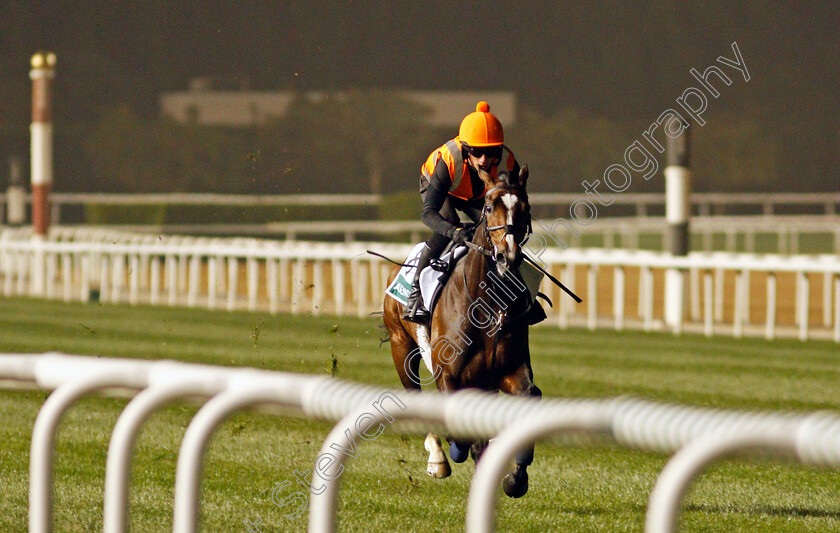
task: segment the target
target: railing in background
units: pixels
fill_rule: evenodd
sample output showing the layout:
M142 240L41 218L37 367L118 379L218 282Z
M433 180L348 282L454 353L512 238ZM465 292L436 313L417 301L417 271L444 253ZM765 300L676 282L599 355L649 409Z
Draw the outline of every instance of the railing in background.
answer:
M787 216L737 216L693 217L690 227L690 233L694 240L695 248L706 251L721 250L732 252L740 249L750 253L757 251L797 254L803 248L818 248L821 253L840 253L840 217L791 215ZM238 236L294 240L326 240L337 237L348 243L386 238L392 242L417 243L430 237L430 230L420 221L351 221L278 222L258 224L177 224L155 225L68 226L83 232L83 228L161 235ZM586 226L575 226L581 235L577 238L567 230L547 219L534 221L536 231L545 235L548 243L552 245L563 243L571 247L585 239L596 238L589 245L611 249L617 247L634 250L642 248L667 249L667 224L664 218L658 217L628 218L601 218ZM557 226L556 241L550 233Z
M51 196L53 225L62 224L61 212L66 205L184 205L217 206L316 206L331 205L379 207L384 196L368 194L304 194L282 195L245 195L202 193L143 193L120 194L98 193L69 193L53 192ZM751 207L765 215L776 215L782 206L803 208L814 214L834 215L840 213L840 192L827 193L692 193L690 200L696 215L705 216L729 214L733 211ZM529 200L537 216L544 217L568 216L568 205L581 197L581 193L535 193L529 193ZM622 193L616 195L610 209L623 206L631 207L636 217L647 217L651 211L664 214L664 193ZM6 195L0 192L0 221L5 220ZM562 213L549 212L552 207L562 209ZM26 194L25 201L30 202L30 197Z
M158 236L85 229L54 228L47 242L28 240L26 230L0 231L0 271L3 295L41 296L46 298L87 301L94 297L102 302L238 309L363 316L381 308L385 286L393 265L366 253L369 248L399 261L409 252L410 245L374 243L341 244ZM578 308L545 279L541 289L556 302L546 322L564 328L572 326L599 328L688 331L713 335L815 338L840 340L840 258L833 255L768 255L713 253L693 253L681 258L658 252L591 249L548 249L539 257L553 273L585 300ZM666 328L662 321L662 273L669 268L677 269L683 278L685 318ZM33 279L35 261L43 263L44 280Z
M204 403L187 428L178 455L175 485L173 532L190 533L197 531L203 456L210 438L223 420L238 410L271 403L289 409L288 415L337 422L321 448L341 446L334 440L338 434L362 443L355 420L364 412L370 419L370 405L382 404L398 432L420 433L442 429L463 438L494 438L473 475L465 521L469 533L494 531L497 487L516 453L538 440L574 431L576 444L592 445L603 440L631 449L676 454L667 464L651 495L646 521L647 533L669 533L676 530L681 501L692 482L712 462L735 452L769 450L781 454L778 458L809 465L840 467L840 417L823 412L807 413L744 412L663 404L629 398L596 400L516 398L469 390L446 394L393 391L332 378L244 368L227 368L167 361L148 361L54 354L0 354L0 387L13 388L23 385L53 391L40 409L32 432L29 481L29 532L45 533L51 530L55 438L62 415L81 397L97 392L114 393L116 389L133 396L116 423L108 449L104 493L104 532L117 533L127 531L129 511L129 486L134 442L143 422L166 403L190 398ZM340 479L336 478L320 493L312 492L309 513L310 533L334 532ZM342 469L346 454L334 454L336 470ZM321 483L313 472L313 483Z

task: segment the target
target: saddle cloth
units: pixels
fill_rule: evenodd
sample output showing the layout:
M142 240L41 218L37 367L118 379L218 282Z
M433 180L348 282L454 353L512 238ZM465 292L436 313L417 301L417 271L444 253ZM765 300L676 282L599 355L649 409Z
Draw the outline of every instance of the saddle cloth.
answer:
M416 274L416 266L425 243L421 242L412 249L404 264L393 281L386 290L386 294L395 299L402 304L406 305ZM430 309L448 275L446 271L440 271L430 267L423 270L420 282L421 292L426 309ZM450 271L459 258L465 256L468 250L466 246L458 246L443 255L440 259L451 266L446 270ZM452 259L452 253L456 255L453 263Z
M453 248L441 256L440 260L448 264L448 268L442 271L431 267L425 268L422 272L420 278L420 285L423 302L427 310L431 313L442 288L458 260L467 254L468 249L464 244ZM386 290L386 294L395 299L403 305L406 305L414 280L418 259L425 243L421 242L412 249L404 264L409 266L403 266L393 281ZM519 268L519 272L529 292L529 297L531 304L535 300L543 274L527 263L523 262Z

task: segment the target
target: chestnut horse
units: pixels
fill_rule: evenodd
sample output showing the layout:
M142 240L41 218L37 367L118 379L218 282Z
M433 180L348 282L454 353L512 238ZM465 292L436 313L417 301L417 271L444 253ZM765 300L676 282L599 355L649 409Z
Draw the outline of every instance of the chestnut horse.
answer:
M404 306L391 297L385 297L383 318L390 338L393 361L402 384L406 390L418 390L433 379L439 391L448 392L469 388L503 392L511 395L541 397L541 391L533 382L528 339L530 297L518 272L523 256L522 245L530 232L530 210L526 188L528 173L526 165L517 176L502 175L485 194L483 210L467 254L456 266L442 291L427 326L402 320ZM520 497L528 491L527 467L534 457L532 448L517 456L515 469L505 477L503 487L510 497ZM439 438L430 432L424 444L429 452L428 474L443 479L452 473ZM449 439L452 461L463 462L470 452L477 461L487 442L471 443ZM424 383L419 377L419 366L422 358L433 376ZM389 278L389 285L400 269L396 266Z

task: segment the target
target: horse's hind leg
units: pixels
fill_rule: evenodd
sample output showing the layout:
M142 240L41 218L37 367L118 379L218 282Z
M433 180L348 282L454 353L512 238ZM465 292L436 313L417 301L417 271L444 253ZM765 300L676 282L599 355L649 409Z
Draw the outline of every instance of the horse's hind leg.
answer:
M528 490L528 480L527 467L533 462L534 452L534 445L516 454L514 470L507 474L503 480L503 489L509 497L518 498L525 495ZM504 377L499 387L502 392L513 395L539 398L543 395L540 390L533 382L533 374L529 364L524 364L514 374Z

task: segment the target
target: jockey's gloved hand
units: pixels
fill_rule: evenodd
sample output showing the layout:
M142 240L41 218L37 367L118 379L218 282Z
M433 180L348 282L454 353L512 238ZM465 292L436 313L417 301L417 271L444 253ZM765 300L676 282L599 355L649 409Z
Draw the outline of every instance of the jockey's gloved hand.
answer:
M472 236L472 231L464 228L455 228L450 237L451 240L459 244L463 244L471 240Z

